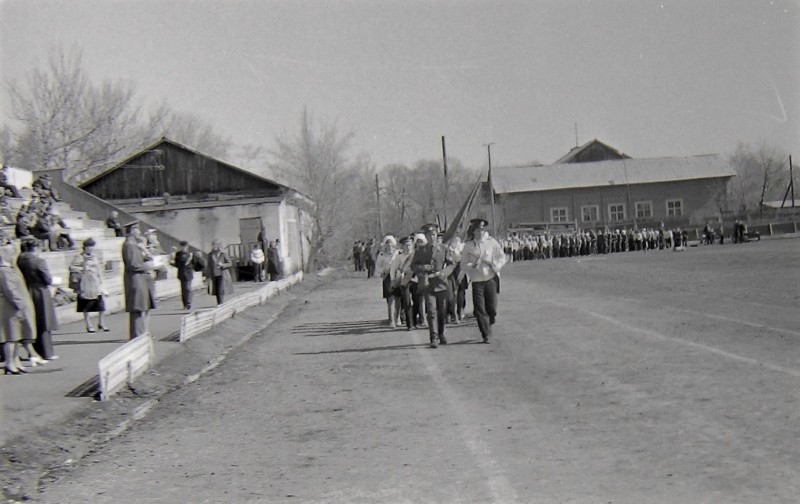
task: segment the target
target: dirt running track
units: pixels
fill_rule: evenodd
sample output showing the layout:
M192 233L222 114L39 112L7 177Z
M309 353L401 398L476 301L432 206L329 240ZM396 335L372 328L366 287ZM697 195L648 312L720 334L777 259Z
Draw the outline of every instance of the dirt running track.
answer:
M493 345L481 345L474 319L448 329L449 346L428 349L423 331L393 331L384 326L378 281L353 276L307 280L314 284L267 329L230 355L223 364L194 383L169 393L147 416L122 435L86 457L36 499L48 503L257 503L786 503L800 500L800 408L799 239L785 239L746 244L693 248L682 253L653 252L511 264L504 270L499 320Z

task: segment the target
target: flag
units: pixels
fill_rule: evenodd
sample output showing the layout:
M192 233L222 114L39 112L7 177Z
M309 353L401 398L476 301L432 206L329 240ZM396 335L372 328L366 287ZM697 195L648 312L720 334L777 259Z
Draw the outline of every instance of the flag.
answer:
M443 240L446 244L455 234L463 233L465 226L469 222L467 218L469 215L475 198L482 182L480 178L479 178L472 190L445 232Z

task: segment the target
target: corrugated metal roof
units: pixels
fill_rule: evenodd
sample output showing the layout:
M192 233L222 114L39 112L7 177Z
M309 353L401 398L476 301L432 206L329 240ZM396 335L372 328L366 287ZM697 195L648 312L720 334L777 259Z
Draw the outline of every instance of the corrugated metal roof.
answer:
M590 187L667 182L708 178L731 177L737 174L720 155L701 155L699 156L612 160L594 162L557 164L542 166L512 167L498 167L492 169L493 185L497 194Z

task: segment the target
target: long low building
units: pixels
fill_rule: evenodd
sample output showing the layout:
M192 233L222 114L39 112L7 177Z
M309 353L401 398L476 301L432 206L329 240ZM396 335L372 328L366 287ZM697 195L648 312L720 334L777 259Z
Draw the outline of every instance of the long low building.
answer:
M166 138L162 138L151 145L142 148L103 172L80 184L81 189L113 205L156 229L179 239L184 239L199 250L208 251L214 239L219 239L233 255L249 262L249 247L256 242L262 228L266 230L268 240L276 243L287 275L302 270L308 264L310 231L309 212L315 203L298 191L227 163Z
M727 207L726 198L728 181L737 174L720 155L634 159L594 139L552 165L501 167L492 169L492 182L502 228L525 227L526 223L573 223L582 228L618 227L629 226L647 227L661 225L700 226L709 220L717 221ZM594 152L594 157L586 158L586 152Z

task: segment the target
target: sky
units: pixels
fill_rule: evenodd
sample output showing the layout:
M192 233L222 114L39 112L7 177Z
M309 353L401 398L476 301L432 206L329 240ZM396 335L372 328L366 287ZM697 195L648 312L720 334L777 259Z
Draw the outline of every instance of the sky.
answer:
M796 156L800 145L800 0L527 0L519 1L371 0L281 1L259 0L0 0L0 79L22 80L34 68L43 66L55 46L82 48L84 66L93 81L126 80L136 83L139 98L153 106L165 100L172 108L197 114L237 144L256 144L272 150L276 137L295 137L305 108L319 125L335 126L340 133L353 132L350 155L367 153L378 168L442 157L442 136L446 137L447 155L472 168L486 168L489 142L493 166L553 162L575 146L596 138L636 158L709 154L729 155L740 141L755 145L764 142ZM0 92L0 122L11 120L5 87Z

